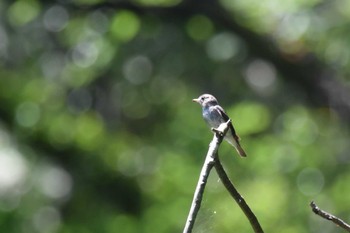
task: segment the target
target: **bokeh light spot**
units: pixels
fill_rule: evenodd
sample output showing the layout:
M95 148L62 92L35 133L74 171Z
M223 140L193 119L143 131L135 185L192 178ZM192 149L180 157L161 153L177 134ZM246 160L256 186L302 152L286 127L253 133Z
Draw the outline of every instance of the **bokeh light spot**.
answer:
M158 159L157 152L155 148L149 147L144 147L138 150L133 150L125 152L120 155L119 156L117 164L117 167L120 172L126 176L136 176L142 174L152 174L157 168L159 160Z
M297 184L299 189L304 195L308 196L312 196L318 194L322 189L324 185L324 177L321 171L315 168L304 168L299 174L297 178Z
M237 38L232 34L228 33L221 33L212 37L207 43L206 50L208 55L212 60L219 61L223 61L227 60L231 58L237 54L239 50L239 42Z
M67 10L64 7L56 5L47 10L44 15L44 25L46 29L50 31L57 32L61 31L67 25L69 17Z
M111 28L112 35L116 38L122 41L128 41L132 39L138 32L140 27L140 20L137 15L129 11L121 11L117 12L112 21Z
M139 56L133 57L127 60L124 64L123 69L123 73L125 77L130 83L135 84L141 84L147 81L150 77L152 73L153 68L153 64L152 63L147 57L140 55Z
M269 126L271 122L271 118L269 110L264 106L258 103L250 102L243 102L238 104L231 110L227 113L232 117L232 121L241 135L246 134L256 133L260 132L264 130Z
M274 163L278 171L280 171L284 173L293 172L299 163L299 159L300 160L298 152L292 147L288 145L282 145L284 146L280 146L275 150L274 155Z
M72 56L73 62L78 66L82 68L85 68L90 66L94 64L97 59L99 52L98 48L92 43L80 43L73 49Z
M287 42L291 42L296 41L302 37L307 30L310 24L310 20L308 15L306 14L289 14L291 15L286 15L280 22L280 24L277 31L277 37L278 37L282 40Z
M102 34L108 31L109 24L109 20L105 13L103 13L103 10L97 10L89 15L89 25L91 25L91 28L101 34Z
M142 169L142 161L138 159L138 157L135 151L129 151L131 152L126 152L119 156L118 162L117 165L118 170L124 175L127 176L138 176Z
M12 149L1 149L0 152L0 195L6 193L13 192L15 187L19 185L25 180L28 170L27 164L23 156L16 151Z
M192 17L191 17L187 23L186 28L187 32L192 39L197 40L199 41L208 39L212 34L213 32L214 27L212 22L205 16L201 15L196 15Z
M272 87L276 80L276 70L273 65L269 63L262 60L257 59L257 60L252 61L248 66L245 72L245 75L247 82L251 88L257 91L261 92L266 93L272 90Z
M61 199L65 198L70 194L72 187L72 179L69 173L62 169L63 168L55 167L45 167L40 173L39 183L41 191L48 197L55 199Z
M102 135L104 127L103 122L103 121L99 115L91 114L88 113L80 115L77 121L76 136L76 141L81 148L87 150L91 150L99 146L101 141L103 139Z
M40 115L40 109L38 105L32 102L24 102L17 107L16 112L16 120L19 125L25 127L32 127L39 121Z
M14 1L14 2L9 8L7 12L8 13L9 21L14 25L23 25L30 22L31 21L36 18L39 13L40 9L40 4L35 0L21 0L17 1Z
M319 135L319 130L317 125L313 119L310 116L306 110L302 107L294 107L287 112L282 115L286 138L290 139L301 145L308 145L312 143L316 140Z

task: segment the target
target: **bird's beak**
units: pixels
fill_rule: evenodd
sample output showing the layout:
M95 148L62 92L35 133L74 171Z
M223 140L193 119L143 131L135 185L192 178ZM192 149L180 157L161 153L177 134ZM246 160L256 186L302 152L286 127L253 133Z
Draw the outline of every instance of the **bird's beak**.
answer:
M193 102L195 102L199 103L199 99L192 99Z

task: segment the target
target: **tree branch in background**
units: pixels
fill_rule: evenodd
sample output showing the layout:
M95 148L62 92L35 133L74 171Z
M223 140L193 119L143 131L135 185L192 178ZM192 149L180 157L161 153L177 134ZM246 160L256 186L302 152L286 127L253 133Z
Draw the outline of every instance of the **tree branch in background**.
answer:
M263 230L257 218L243 198L234 186L227 175L219 159L218 155L215 162L215 168L220 179L229 193L233 197L248 219L252 227L256 233L263 233Z
M329 220L336 224L337 226L341 227L347 231L350 232L350 225L341 219L333 215L326 212L321 209L312 201L310 204L311 207L313 212L318 215L327 220Z
M204 191L211 169L215 166L218 174L224 185L231 195L235 200L247 217L252 227L256 233L264 233L256 217L247 204L243 198L238 192L228 177L221 164L218 155L218 149L224 137L228 130L229 126L230 120L225 123L221 124L217 129L212 129L215 133L213 138L210 144L202 170L197 185L188 217L186 223L183 233L188 233L192 232L196 217L199 211Z

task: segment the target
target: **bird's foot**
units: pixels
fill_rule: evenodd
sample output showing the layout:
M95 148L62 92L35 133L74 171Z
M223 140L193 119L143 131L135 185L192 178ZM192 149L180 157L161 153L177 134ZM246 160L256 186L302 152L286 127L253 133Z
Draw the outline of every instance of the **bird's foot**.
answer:
M212 127L211 130L212 132L217 133L221 136L224 136L225 132L225 129L226 131L229 123L230 125L231 120L226 121L228 122L223 123L217 128Z
M223 136L223 134L224 132L218 128L220 128L221 127L216 128L212 127L211 130L212 132L217 133L221 136Z

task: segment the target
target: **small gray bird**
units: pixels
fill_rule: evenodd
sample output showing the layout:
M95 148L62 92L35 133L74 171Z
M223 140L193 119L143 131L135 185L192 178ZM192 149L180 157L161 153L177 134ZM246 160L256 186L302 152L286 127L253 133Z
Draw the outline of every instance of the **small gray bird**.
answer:
M202 107L202 115L204 119L210 127L217 128L223 123L227 122L229 119L228 115L226 114L224 110L218 103L217 99L213 96L209 94L204 94L195 99L191 101L199 103ZM238 153L241 157L245 157L247 156L245 152L240 145L239 140L240 140L231 122L229 126L230 127L225 137L225 140L231 144L236 149Z

